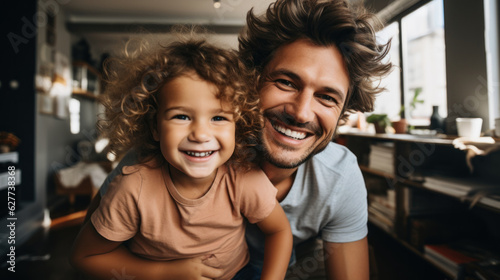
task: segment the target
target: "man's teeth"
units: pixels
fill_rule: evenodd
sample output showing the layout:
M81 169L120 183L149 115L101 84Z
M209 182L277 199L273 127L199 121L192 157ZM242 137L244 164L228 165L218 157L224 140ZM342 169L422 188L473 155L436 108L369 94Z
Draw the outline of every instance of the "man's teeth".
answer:
M289 137L300 140L304 139L306 137L306 133L294 131L291 130L278 125L273 126L276 130Z
M213 152L214 151L206 152L196 152L186 151L186 155L187 154L190 156L199 157L203 157L210 156Z

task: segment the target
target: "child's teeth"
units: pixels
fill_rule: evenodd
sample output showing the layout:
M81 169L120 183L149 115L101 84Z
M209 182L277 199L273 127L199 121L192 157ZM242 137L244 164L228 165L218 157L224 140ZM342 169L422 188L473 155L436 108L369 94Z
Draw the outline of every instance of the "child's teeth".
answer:
M203 157L211 155L214 152L193 152L187 151L186 153L191 156L198 157Z

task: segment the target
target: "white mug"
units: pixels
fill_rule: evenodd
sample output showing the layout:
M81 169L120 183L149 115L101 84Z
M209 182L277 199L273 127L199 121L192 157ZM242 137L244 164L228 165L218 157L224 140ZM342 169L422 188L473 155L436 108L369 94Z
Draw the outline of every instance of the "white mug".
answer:
M458 118L456 119L458 134L458 136L463 137L476 138L480 137L481 133L482 123L482 119L480 118Z

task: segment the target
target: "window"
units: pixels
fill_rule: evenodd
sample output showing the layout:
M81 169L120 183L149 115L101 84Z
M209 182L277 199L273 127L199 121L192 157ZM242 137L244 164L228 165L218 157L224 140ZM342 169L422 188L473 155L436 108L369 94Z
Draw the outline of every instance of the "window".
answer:
M375 104L374 113L384 113L393 119L398 118L401 107L401 83L400 78L401 74L399 54L399 25L396 23L392 23L384 28L384 29L377 34L377 40L382 43L385 43L392 39L391 46L388 56L385 57L385 63L388 61L392 62L395 67L391 73L381 81L381 86L385 87L386 91L378 95Z
M392 37L392 44L389 58L395 67L391 75L381 82L389 90L377 98L375 106L377 112L387 113L391 119L397 119L399 110L404 101L405 116L409 123L416 126L428 126L433 106L439 106L439 112L441 116L447 116L445 47L444 38L444 27L443 4L442 0L434 0L399 18L379 32L377 36L381 43L385 42ZM420 92L417 99L424 103L415 103L413 108L412 103L416 90Z
M70 122L70 130L72 134L78 134L80 131L80 101L74 98L71 98L69 102Z

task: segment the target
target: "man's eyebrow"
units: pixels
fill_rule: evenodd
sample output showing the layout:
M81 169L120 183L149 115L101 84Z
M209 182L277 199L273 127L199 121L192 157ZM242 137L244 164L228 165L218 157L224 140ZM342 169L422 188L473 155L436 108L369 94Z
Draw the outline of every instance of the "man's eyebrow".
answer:
M297 74L289 70L283 69L278 69L269 73L268 76L272 78L273 77L281 75L285 75L294 80L302 81L301 77Z
M341 98L341 102L343 102L345 98L346 94L344 93L340 90L335 88L327 87L323 87L323 90L326 92L336 95L340 98Z
M302 81L301 77L297 74L289 70L283 69L278 69L276 70L271 72L267 75L271 78L273 78L280 75L284 75L296 81L302 82ZM343 100L340 101L344 101L346 94L342 90L335 88L326 86L321 89L325 92L337 95L338 96Z

